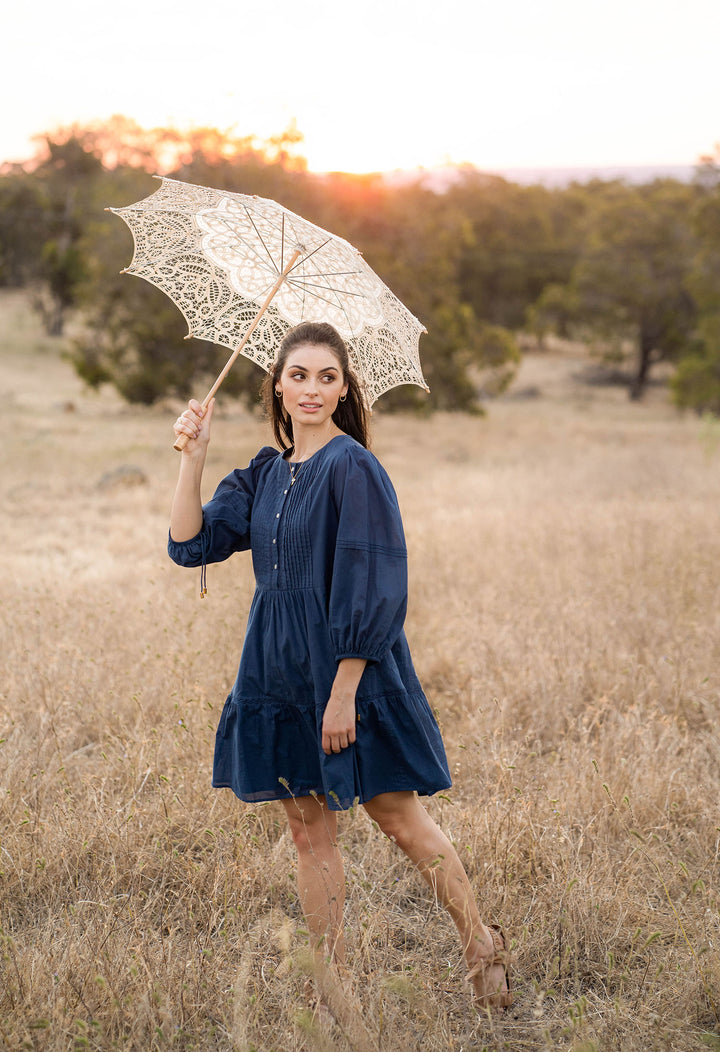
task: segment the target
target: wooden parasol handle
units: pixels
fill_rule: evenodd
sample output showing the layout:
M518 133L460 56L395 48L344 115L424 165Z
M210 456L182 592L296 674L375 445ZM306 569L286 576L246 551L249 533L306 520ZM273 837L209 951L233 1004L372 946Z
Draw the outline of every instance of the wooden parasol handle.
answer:
M288 261L258 311L238 346L233 352L201 404L203 409L207 409L209 403L226 377L235 361L256 328L261 318L271 304L272 300L292 269L301 253L302 249L297 249ZM174 443L173 448L178 451L182 451L190 440L188 434L180 434Z

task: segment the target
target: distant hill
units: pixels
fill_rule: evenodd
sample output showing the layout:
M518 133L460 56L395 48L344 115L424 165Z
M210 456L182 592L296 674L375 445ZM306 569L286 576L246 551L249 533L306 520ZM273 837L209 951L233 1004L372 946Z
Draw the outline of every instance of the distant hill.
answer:
M473 171L489 175L495 175L521 185L542 185L555 188L562 188L574 182L585 183L595 179L607 181L619 179L632 184L645 184L660 178L669 178L684 182L690 182L696 173L696 166L692 165L659 165L560 167L529 167L486 169L465 165L385 173L385 178L392 183L404 183L421 179L425 185L441 191L457 180L464 172Z
M492 174L498 174L511 181L525 185L536 184L558 187L566 186L573 182L584 183L597 179L608 181L618 179L634 184L645 184L660 178L669 178L684 182L691 181L696 171L696 167L692 165L660 165L626 166L612 166L541 168L512 168L504 169Z

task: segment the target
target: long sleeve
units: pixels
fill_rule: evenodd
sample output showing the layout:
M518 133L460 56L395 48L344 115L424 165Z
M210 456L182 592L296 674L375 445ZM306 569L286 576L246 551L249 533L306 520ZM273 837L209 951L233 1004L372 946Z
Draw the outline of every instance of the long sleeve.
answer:
M387 474L373 455L361 448L350 451L336 466L333 481L333 496L338 512L338 525L332 571L329 605L329 627L336 660L352 657L373 661L381 660L396 640L403 627L407 604L407 554L401 518L396 495Z
M226 560L233 552L248 550L250 546L250 520L260 469L273 457L280 454L271 447L263 447L246 468L233 470L220 482L211 500L203 506L203 524L197 536L179 543L168 537L168 554L173 561L182 566L193 567Z

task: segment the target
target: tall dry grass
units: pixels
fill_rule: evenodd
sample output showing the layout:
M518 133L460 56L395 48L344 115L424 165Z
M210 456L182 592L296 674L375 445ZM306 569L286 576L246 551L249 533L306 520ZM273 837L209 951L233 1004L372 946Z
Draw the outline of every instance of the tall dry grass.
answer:
M176 463L167 412L127 409L109 394L85 395L53 344L41 337L20 296L0 300L3 374L2 532L5 550L2 634L0 912L2 948L0 1040L5 1048L95 1049L454 1049L691 1049L720 1046L718 871L720 744L718 734L720 437L713 425L676 417L656 391L646 406L628 406L621 391L585 388L571 379L576 363L557 354L525 363L541 397L495 404L488 418L377 419L375 447L400 492L411 557L411 602L407 628L419 673L441 721L456 784L428 805L458 847L487 918L500 919L516 944L517 1007L502 1021L481 1020L470 1008L453 927L406 863L361 812L344 816L341 836L348 869L347 939L362 1013L329 1031L305 1007L306 941L295 888L293 852L277 804L245 805L209 786L214 726L236 668L252 581L248 559L210 568L209 599L199 602L197 575L169 565L163 552ZM247 459L267 437L261 421L227 406L218 422L207 482ZM105 473L127 463L145 472L147 484L99 483Z

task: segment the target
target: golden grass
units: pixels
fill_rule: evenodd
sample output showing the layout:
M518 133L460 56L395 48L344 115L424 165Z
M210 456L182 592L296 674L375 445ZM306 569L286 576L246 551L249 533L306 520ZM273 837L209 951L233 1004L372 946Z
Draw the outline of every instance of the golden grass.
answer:
M440 415L428 422L377 415L374 446L395 481L403 509L411 557L411 603L407 628L418 670L442 725L456 785L428 805L460 850L487 919L500 919L516 943L517 1008L501 1023L479 1020L468 1003L454 930L408 865L360 812L341 821L348 874L347 938L363 1015L328 1033L304 1006L305 939L295 891L293 851L277 804L247 806L209 787L214 726L236 668L252 581L249 559L210 568L209 598L199 603L197 574L171 566L163 553L176 464L169 423L174 411L129 409L111 395L85 394L51 341L42 338L20 295L0 299L4 385L1 527L6 551L2 631L0 912L3 970L0 982L0 1039L5 1047L127 1049L477 1049L691 1049L720 1046L718 869L720 594L719 441L713 425L675 416L658 389L643 406L630 406L620 390L584 387L571 379L578 365L571 349L528 358L518 383L540 387L539 398L502 400L484 420ZM261 420L224 406L207 472L208 485L268 440ZM103 474L126 463L145 471L148 484L98 487Z

